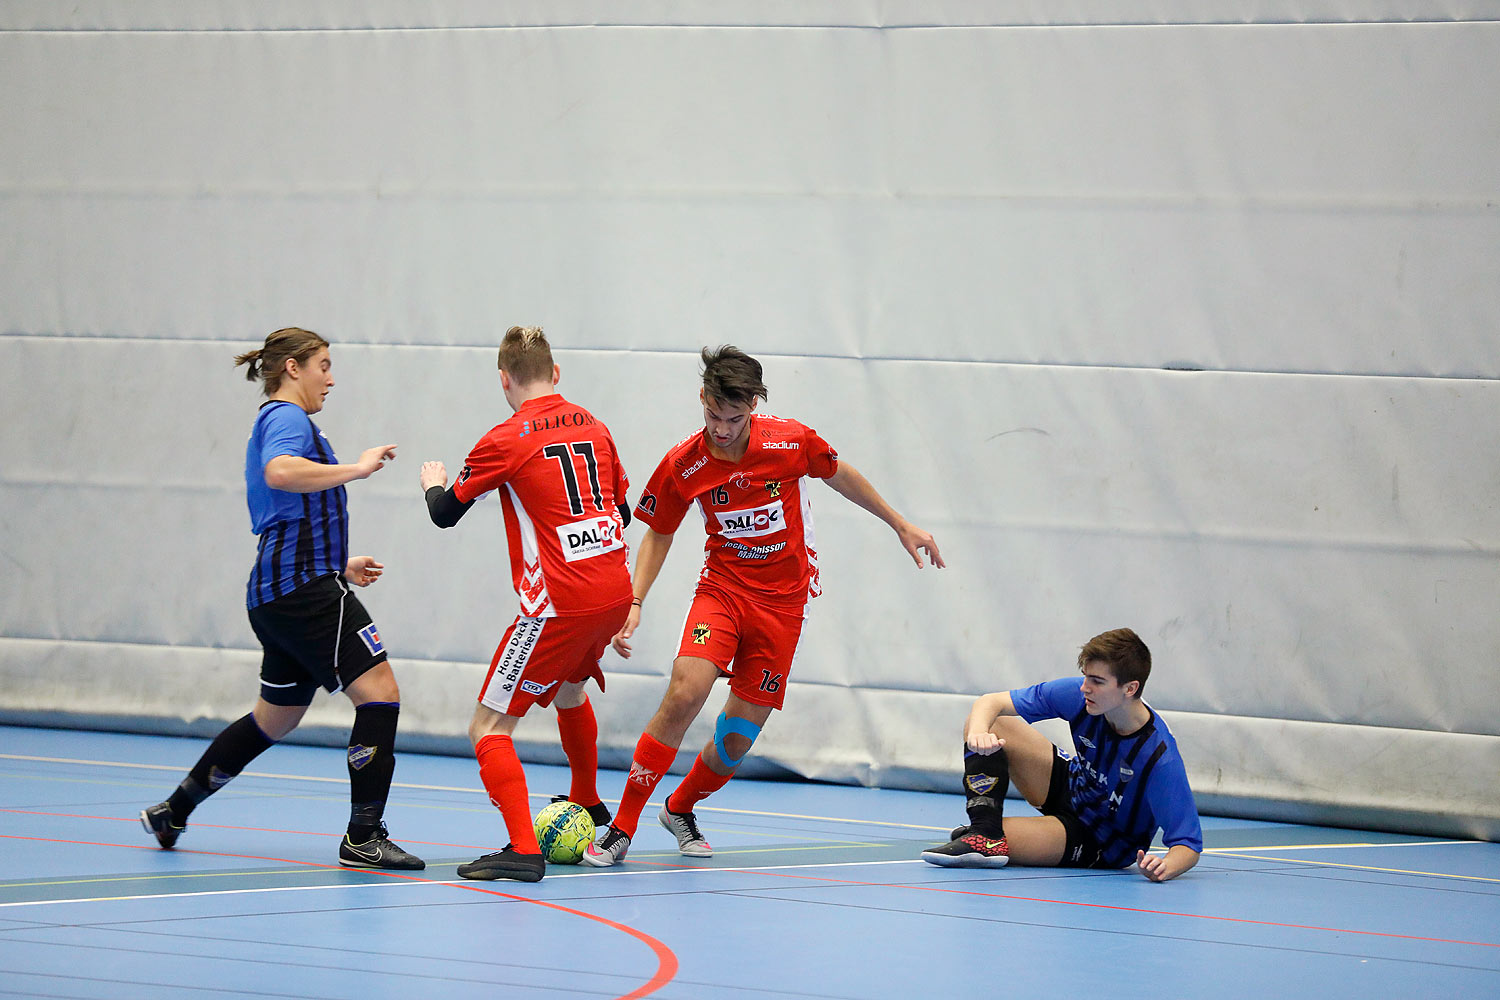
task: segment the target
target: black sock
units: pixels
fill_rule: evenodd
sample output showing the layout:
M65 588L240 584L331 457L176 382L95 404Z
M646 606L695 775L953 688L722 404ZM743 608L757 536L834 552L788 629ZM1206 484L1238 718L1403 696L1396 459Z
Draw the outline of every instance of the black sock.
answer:
M972 830L987 837L998 838L1003 837L1003 802L1009 786L1008 761L1004 750L1000 749L987 755L970 750L966 745L964 751L964 789L966 797L966 807Z
M394 771L394 744L399 713L399 703L370 702L356 707L355 720L351 731L348 752L348 766L351 788L351 814L348 833L351 843L360 844L367 842L374 833L382 818Z
M167 800L172 813L172 822L181 827L196 806L235 777L258 756L275 744L261 730L250 713L229 725L217 736L183 781Z

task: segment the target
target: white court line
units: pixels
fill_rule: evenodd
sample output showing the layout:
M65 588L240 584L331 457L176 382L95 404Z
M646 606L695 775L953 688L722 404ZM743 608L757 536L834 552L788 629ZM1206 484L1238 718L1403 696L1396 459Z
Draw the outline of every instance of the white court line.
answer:
M265 887L158 894L0 902L0 909L56 904L185 898L262 893L322 891L397 886L457 886L473 884L473 880L427 880L408 877L377 882L342 885ZM864 861L722 867L675 867L662 869L620 870L597 870L585 872L547 874L547 880L585 878L724 873L747 873L924 864L920 858ZM1363 843L1208 849L1204 854L1233 854L1247 851L1300 850L1332 850L1377 847L1407 847L1476 844L1480 841L1430 841L1406 843ZM1401 872L1408 874L1470 879L1475 877L1418 872Z
M1288 844L1265 846L1227 847L1206 848L1202 853L1207 855L1226 854L1235 854L1253 851L1263 852L1348 849L1460 845L1473 845L1485 842L1469 840L1434 840L1436 841L1390 842L1355 842L1335 844L1302 845Z
M925 831L948 830L948 826L938 827L876 820L700 806L697 811L723 814L887 827ZM1278 845L1206 849L1203 854L1223 854L1252 851L1279 851L1474 844L1485 842L1468 840L1442 840L1438 841L1396 843L1376 843L1362 842L1320 845ZM9 760L66 764L96 767L130 768L182 772L179 766L7 754L0 753L0 760ZM246 771L240 776L295 781L343 784L348 779ZM479 795L485 792L477 788L393 782L391 787L417 790L455 792ZM551 798L545 793L530 793L531 798ZM618 799L606 799L610 803L618 803Z
M723 814L817 821L929 831L950 829L950 826L937 827L868 819L857 819L726 808L702 805L697 811ZM76 765L80 766L154 770L185 773L181 766L7 754L0 754L0 760L8 760ZM348 779L264 772L243 771L239 777L267 778L280 780L340 784L345 784ZM413 783L392 782L392 788L431 791L456 792L477 795L486 795L483 789L470 786L459 787ZM535 799L551 799L547 793L531 792L528 797ZM604 799L609 803L617 804L619 799ZM647 805L657 805L662 803L651 802Z

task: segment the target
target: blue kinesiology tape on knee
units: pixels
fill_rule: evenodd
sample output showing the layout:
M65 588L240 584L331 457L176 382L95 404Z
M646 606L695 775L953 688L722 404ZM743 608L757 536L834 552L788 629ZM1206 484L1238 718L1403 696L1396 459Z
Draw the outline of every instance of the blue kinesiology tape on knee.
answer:
M749 749L737 757L731 758L725 746L725 737L731 734L739 735L749 740L752 746L763 728L743 718L729 717L722 711L715 722L714 746L722 762L729 768L737 767L748 753Z

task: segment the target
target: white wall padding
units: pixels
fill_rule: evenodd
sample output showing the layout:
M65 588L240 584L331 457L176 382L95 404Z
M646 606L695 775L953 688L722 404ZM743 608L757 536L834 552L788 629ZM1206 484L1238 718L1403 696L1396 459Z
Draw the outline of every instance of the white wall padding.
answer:
M1080 642L1119 624L1136 627L1156 655L1147 697L1175 726L1203 802L1219 811L1491 837L1499 835L1500 506L1500 173L1500 68L1500 23L1475 4L1383 3L1355 24L1346 4L721 4L708 24L667 3L514 5L505 24L484 23L486 4L204 5L13 4L0 18L0 397L0 720L211 732L255 697L258 655L242 607L252 550L240 468L257 397L229 361L279 326L301 324L332 339L337 386L319 420L342 457L395 440L397 463L350 490L354 548L388 564L381 583L362 592L402 677L405 745L464 752L468 706L513 608L498 505L488 501L448 533L428 523L415 478L424 458L458 466L472 441L505 416L492 345L510 323L542 323L558 348L565 391L611 424L637 491L665 449L697 425L697 347L733 341L766 361L771 409L815 426L903 512L936 535L951 568L916 571L887 528L820 485L813 488L823 579L787 704L755 748L755 768L822 779L939 788L955 780L958 726L974 694L1068 673ZM661 694L702 546L689 520L649 601L633 660L608 655L609 691L597 699L606 763L623 764ZM531 758L557 759L553 721L542 713L518 732ZM349 707L320 699L308 737L337 739ZM683 750L708 736L709 711Z

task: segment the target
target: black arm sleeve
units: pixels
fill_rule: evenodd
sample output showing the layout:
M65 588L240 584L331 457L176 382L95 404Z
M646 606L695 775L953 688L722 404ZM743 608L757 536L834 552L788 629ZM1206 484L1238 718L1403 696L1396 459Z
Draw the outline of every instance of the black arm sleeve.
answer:
M617 509L621 516L623 522L623 526L628 527L632 519L630 506L628 501L617 504Z
M457 500L451 489L445 490L439 486L433 486L426 491L425 496L431 520L440 528L447 528L456 524L473 505L474 501L462 503Z

